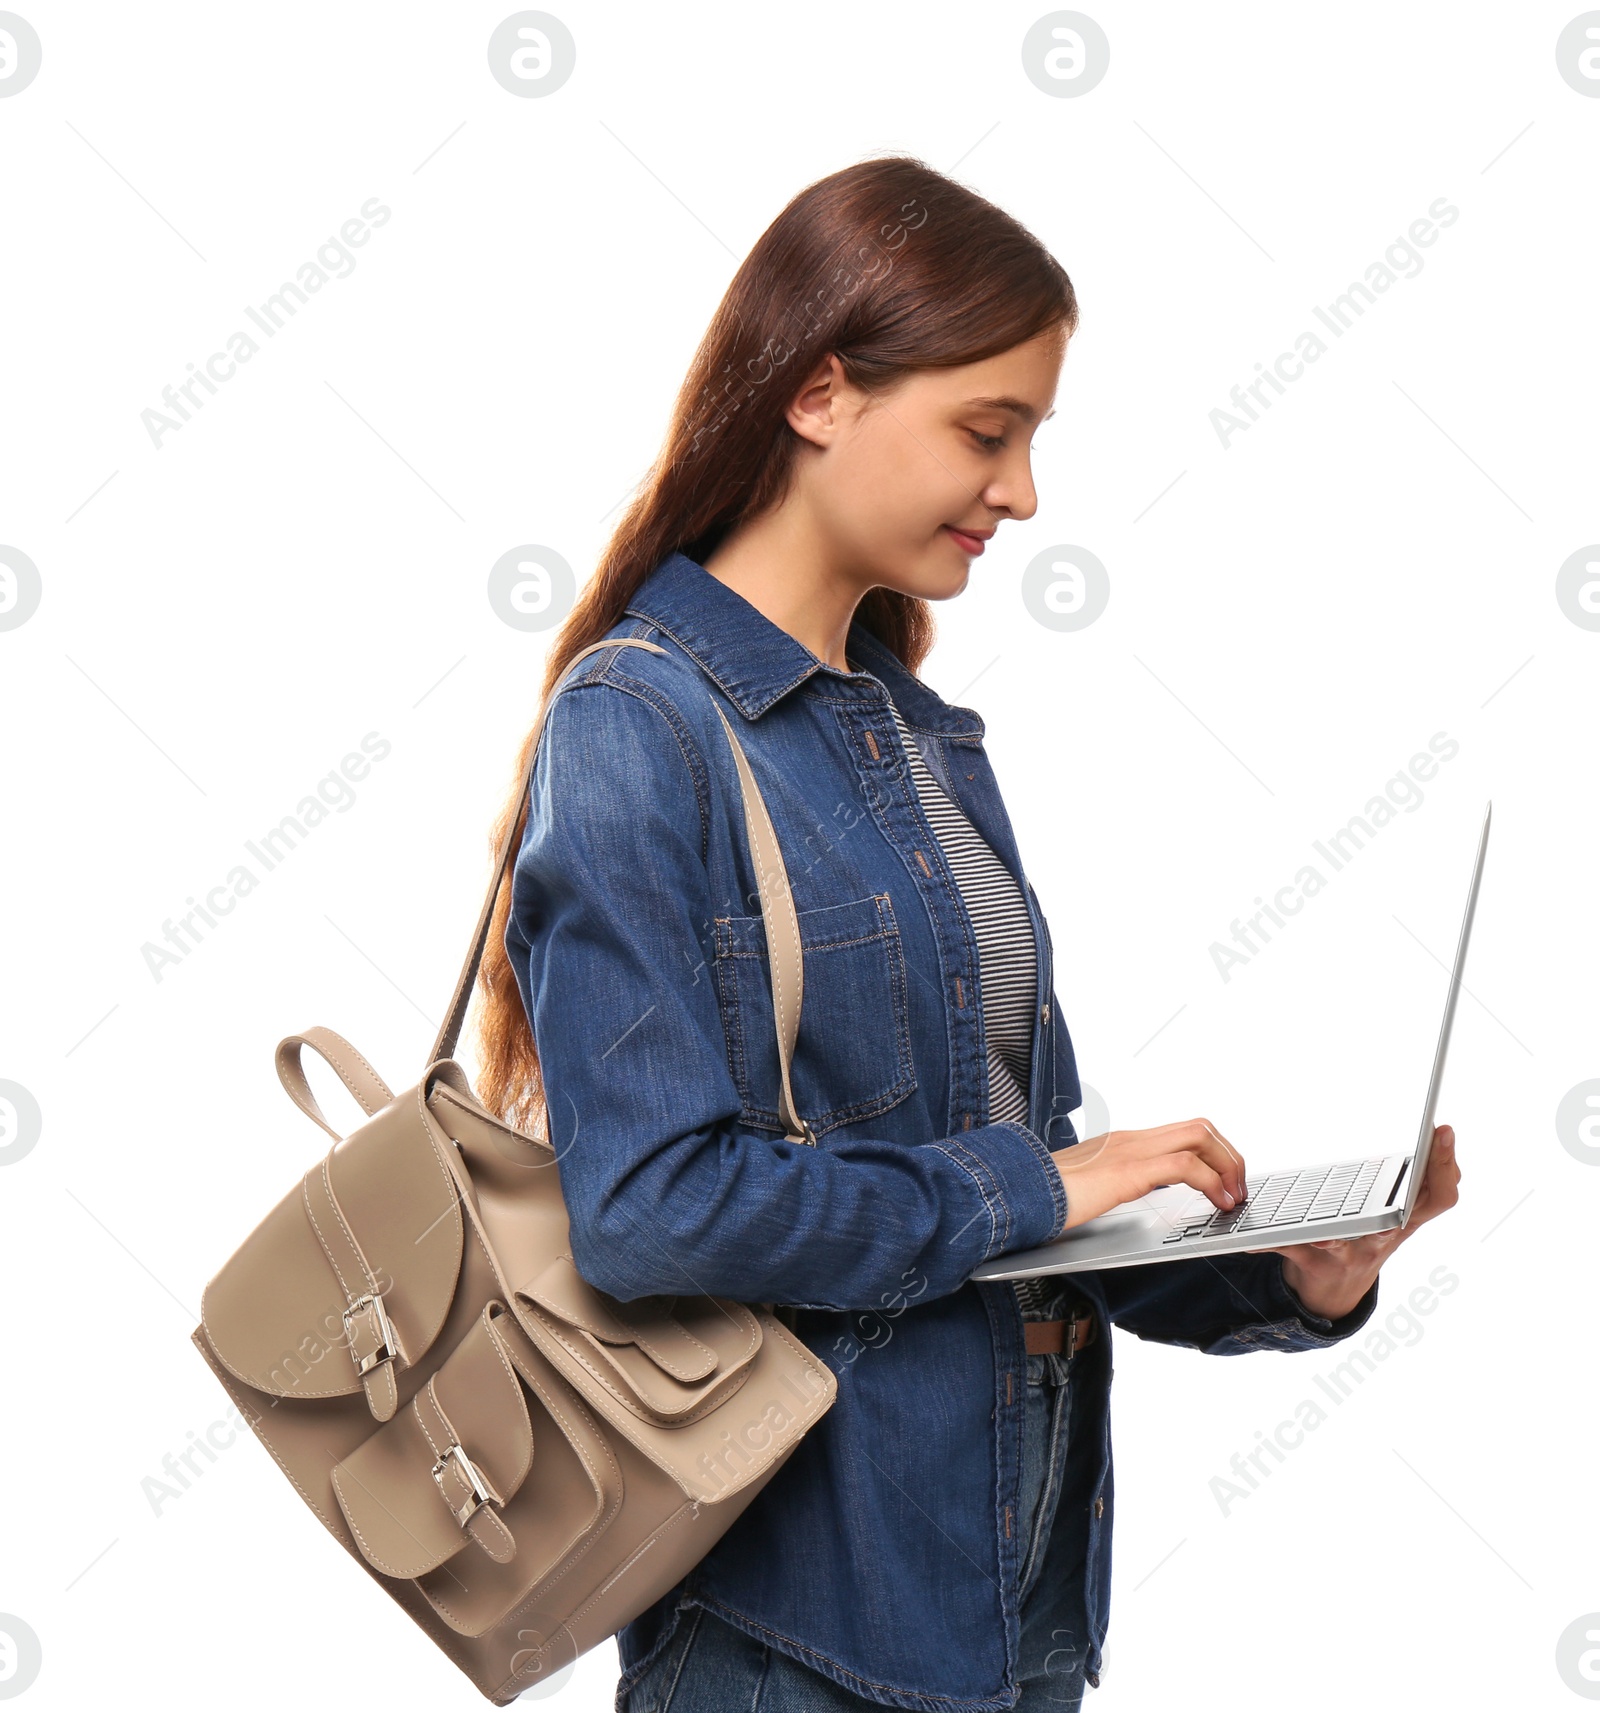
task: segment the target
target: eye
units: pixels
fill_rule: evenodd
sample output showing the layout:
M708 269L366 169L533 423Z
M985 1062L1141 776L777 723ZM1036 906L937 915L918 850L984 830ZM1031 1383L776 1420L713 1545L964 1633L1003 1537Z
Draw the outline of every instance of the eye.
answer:
M970 429L968 431L985 451L996 451L1005 445L1004 436L991 436L983 434L976 430Z

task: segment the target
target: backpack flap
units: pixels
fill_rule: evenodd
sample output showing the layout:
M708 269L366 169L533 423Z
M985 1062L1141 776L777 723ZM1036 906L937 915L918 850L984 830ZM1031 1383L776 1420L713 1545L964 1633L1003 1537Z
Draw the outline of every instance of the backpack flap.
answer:
M417 1087L385 1103L335 1147L272 1209L207 1286L202 1299L202 1327L213 1352L228 1371L257 1391L297 1400L348 1396L363 1390L374 1419L388 1421L399 1405L402 1371L421 1360L443 1326L454 1296L463 1258L463 1220L456 1184L436 1144Z
M716 1298L654 1295L624 1302L601 1293L581 1277L570 1253L560 1254L534 1280L519 1287L516 1295L537 1311L545 1331L619 1403L644 1420L668 1427L684 1426L718 1405L742 1384L762 1339L760 1324L748 1307Z

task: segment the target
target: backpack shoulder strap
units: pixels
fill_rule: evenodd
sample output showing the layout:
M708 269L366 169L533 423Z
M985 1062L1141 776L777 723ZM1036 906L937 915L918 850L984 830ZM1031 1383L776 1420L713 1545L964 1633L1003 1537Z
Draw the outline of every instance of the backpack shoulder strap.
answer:
M780 1115L789 1141L815 1145L815 1135L794 1109L789 1069L797 1036L803 993L803 962L797 917L779 842L749 763L728 720L718 705L717 711L733 753L740 783L747 837L757 875L768 953L780 1070ZM496 901L508 871L516 829L515 817L498 850L485 900L445 1018L433 1045L429 1064L453 1057L479 970ZM544 705L521 785L521 799L528 797L553 698ZM570 665L604 648L639 646L661 654L668 650L643 638L606 638L577 652Z
M786 1130L786 1140L815 1145L816 1139L807 1122L795 1110L790 1081L790 1064L798 1032L803 994L803 957L797 915L778 839L748 760L719 704L716 709L734 754L741 788L748 841L757 875L767 947L780 1070L779 1113Z

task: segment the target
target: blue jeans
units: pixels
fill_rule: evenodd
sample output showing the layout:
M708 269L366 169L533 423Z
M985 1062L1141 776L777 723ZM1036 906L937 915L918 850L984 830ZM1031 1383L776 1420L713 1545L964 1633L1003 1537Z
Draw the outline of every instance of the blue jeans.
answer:
M1028 1530L1021 1571L1020 1713L1078 1713L1084 1696L1087 1641L1083 1593L1090 1498L1078 1474L1089 1459L1072 1457L1074 1388L1069 1381L1073 1363L1054 1353L1028 1354L1021 1490ZM728 1623L704 1607L691 1605L679 1608L676 1626L654 1661L618 1705L619 1713L859 1713L885 1704L860 1695Z

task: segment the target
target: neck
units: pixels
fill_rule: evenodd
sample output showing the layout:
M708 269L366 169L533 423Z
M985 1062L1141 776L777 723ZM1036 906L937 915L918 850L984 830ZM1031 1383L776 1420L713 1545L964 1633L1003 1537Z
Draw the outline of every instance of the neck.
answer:
M838 566L817 532L791 508L780 507L777 511L734 529L705 561L705 569L830 666L847 671L846 640L856 606L870 583Z

